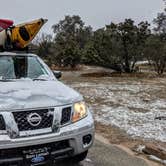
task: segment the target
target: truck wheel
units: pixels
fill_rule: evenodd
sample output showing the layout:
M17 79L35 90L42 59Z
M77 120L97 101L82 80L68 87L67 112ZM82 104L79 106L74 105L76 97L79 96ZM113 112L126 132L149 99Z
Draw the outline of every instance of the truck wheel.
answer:
M74 163L78 163L82 161L87 157L88 151L86 151L82 153L71 158L70 159L70 160L73 164L74 161Z

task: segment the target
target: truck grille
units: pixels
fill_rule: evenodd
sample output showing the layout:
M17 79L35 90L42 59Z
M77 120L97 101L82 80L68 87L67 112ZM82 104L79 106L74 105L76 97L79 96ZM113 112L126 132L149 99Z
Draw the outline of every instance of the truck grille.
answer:
M37 129L49 128L52 127L53 119L54 108L50 109L46 109L34 110L27 111L13 112L14 117L19 129L19 131L38 130Z
M36 130L41 129L48 128L52 127L53 119L54 108L50 109L45 109L35 110L25 111L13 112L14 118L18 126L19 131L25 131ZM62 125L64 125L70 122L71 118L72 107L66 107L62 109L61 124Z
M67 108L63 108L62 111L61 125L65 125L66 123L70 122L71 116L71 107L65 107Z

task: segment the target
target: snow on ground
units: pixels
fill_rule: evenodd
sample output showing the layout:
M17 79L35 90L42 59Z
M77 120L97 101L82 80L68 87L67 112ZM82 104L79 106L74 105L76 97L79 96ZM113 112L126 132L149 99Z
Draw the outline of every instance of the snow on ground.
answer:
M163 113L163 111L152 110L152 111L145 113L134 112L128 109L129 108L119 107L115 108L107 107L107 106L102 108L103 115L101 116L96 116L96 120L108 124L112 124L124 130L130 135L134 137L135 136L142 137L148 139L153 139L158 140L164 142L166 142L166 121L164 120L155 120L155 117L159 115L159 114L162 115L166 116L166 113Z
M133 137L139 137L150 140L156 140L166 142L166 98L160 97L160 93L162 94L166 89L165 80L161 83L157 81L152 81L146 82L138 80L126 80L120 81L109 78L104 80L92 79L82 81L78 82L78 81L70 83L71 86L79 91L84 95L87 102L92 108L94 112L94 116L96 120L105 124L109 124L114 125L124 130Z

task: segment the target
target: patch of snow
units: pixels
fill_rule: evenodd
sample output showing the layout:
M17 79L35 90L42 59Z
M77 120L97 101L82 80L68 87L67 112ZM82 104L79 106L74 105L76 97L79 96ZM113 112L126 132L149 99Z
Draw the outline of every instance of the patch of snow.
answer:
M153 139L158 140L164 142L166 142L166 121L164 120L155 120L155 117L161 114L166 116L166 111L165 113L162 111L157 110L153 110L149 112L145 113L138 112L134 112L128 109L129 108L119 107L118 108L108 107L106 106L101 109L102 113L103 114L99 116L95 119L97 120L104 123L114 125L124 130L130 135L134 137L141 137L147 139Z
M145 145L139 145L136 150L136 152L143 153L144 148L145 150Z
M163 160L153 155L149 155L149 159L151 159L151 160L159 162L165 165L166 165L166 160Z
M164 100L160 100L162 99L154 101L151 105L153 108L157 109L161 108L159 109L166 109L166 101Z
M93 161L91 159L87 158L86 157L85 161L91 163Z
M136 65L142 65L149 64L149 61L138 61L137 60Z
M166 142L166 120L162 119L156 119L156 117L166 117L166 100L164 99L156 98L155 93L159 90L163 89L163 85L159 85L150 83L143 84L142 82L138 82L134 81L130 82L125 81L123 82L110 82L110 80L106 80L100 81L94 80L91 82L87 82L83 83L77 82L71 84L72 87L76 89L85 96L85 97L90 104L93 110L95 110L94 115L95 119L105 124L109 124L114 125L124 130L133 137L140 137L146 139L154 139L159 141Z

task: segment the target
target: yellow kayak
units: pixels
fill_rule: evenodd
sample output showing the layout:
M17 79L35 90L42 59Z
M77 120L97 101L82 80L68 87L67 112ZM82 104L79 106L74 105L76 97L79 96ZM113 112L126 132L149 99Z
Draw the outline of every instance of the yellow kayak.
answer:
M25 48L34 38L37 34L41 28L47 21L46 19L41 19L43 18L36 20L30 22L17 25L12 28L10 32L11 32L10 35L10 39L12 44L16 47L21 48Z

